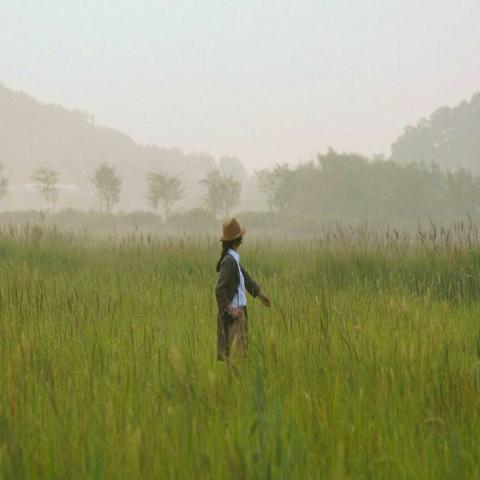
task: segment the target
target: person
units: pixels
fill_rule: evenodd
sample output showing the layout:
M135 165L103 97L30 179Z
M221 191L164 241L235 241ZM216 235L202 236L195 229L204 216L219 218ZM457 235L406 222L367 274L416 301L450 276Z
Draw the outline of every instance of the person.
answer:
M258 297L266 307L270 307L271 303L270 299L261 291L260 287L240 264L240 256L238 251L246 231L235 218L229 218L223 223L222 250L216 269L218 276L215 288L216 301L218 306L217 325L217 360L226 360L230 357L230 353L234 351L242 356L246 356L247 344L247 323L248 317L246 291L254 298Z

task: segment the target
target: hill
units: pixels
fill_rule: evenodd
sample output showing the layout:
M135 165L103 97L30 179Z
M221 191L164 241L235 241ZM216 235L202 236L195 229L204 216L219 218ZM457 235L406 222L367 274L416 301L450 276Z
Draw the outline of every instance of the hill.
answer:
M464 101L455 107L443 107L438 109L427 119L420 120L416 126L407 126L404 132L392 146L391 160L403 163L418 162L423 162L427 164L435 163L444 168L452 169L465 168L476 174L480 174L480 92L473 96L470 102Z
M96 195L90 179L98 165L103 162L114 164L123 179L120 209L128 211L148 208L145 200L146 174L151 171L160 171L178 175L186 187L186 196L180 207L186 208L201 205L204 193L198 182L215 166L228 170L235 164L240 177L246 181L246 174L242 164L238 160L227 157L219 160L218 165L213 157L207 154L187 154L178 149L168 149L138 144L127 135L112 129L96 125L92 114L77 110L68 110L60 106L43 104L24 93L14 92L0 83L0 160L4 162L10 182L10 193L2 202L2 209L25 209L38 207L41 200L32 184L31 175L40 166L47 166L59 172L61 187L59 203L61 207L93 208L97 206Z

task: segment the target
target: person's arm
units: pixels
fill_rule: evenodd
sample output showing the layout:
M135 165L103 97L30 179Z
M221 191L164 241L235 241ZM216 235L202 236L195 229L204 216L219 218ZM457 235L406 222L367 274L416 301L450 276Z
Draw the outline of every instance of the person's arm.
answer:
M242 267L240 267L244 278L245 286L246 289L251 296L255 298L259 295L260 291L260 287L252 278L246 270Z
M253 297L259 297L264 305L269 307L271 304L269 297L261 292L261 287L256 283L245 269L241 266L241 270L244 277L245 287L249 294Z

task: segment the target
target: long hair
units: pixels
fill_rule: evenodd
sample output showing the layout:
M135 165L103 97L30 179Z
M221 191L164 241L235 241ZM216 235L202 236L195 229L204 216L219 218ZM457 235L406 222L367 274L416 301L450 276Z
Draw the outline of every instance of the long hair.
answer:
M242 243L242 237L236 238L238 239L227 241L222 241L222 249L220 257L216 265L216 273L220 272L221 263L223 259L227 253L230 248L233 248Z

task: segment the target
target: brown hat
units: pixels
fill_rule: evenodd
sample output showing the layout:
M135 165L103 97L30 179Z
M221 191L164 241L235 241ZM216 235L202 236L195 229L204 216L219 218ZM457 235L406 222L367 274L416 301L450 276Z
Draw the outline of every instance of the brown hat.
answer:
M242 228L236 218L232 217L225 220L223 224L223 235L220 240L223 241L231 241L237 239L241 237L245 234L246 230L245 228Z

